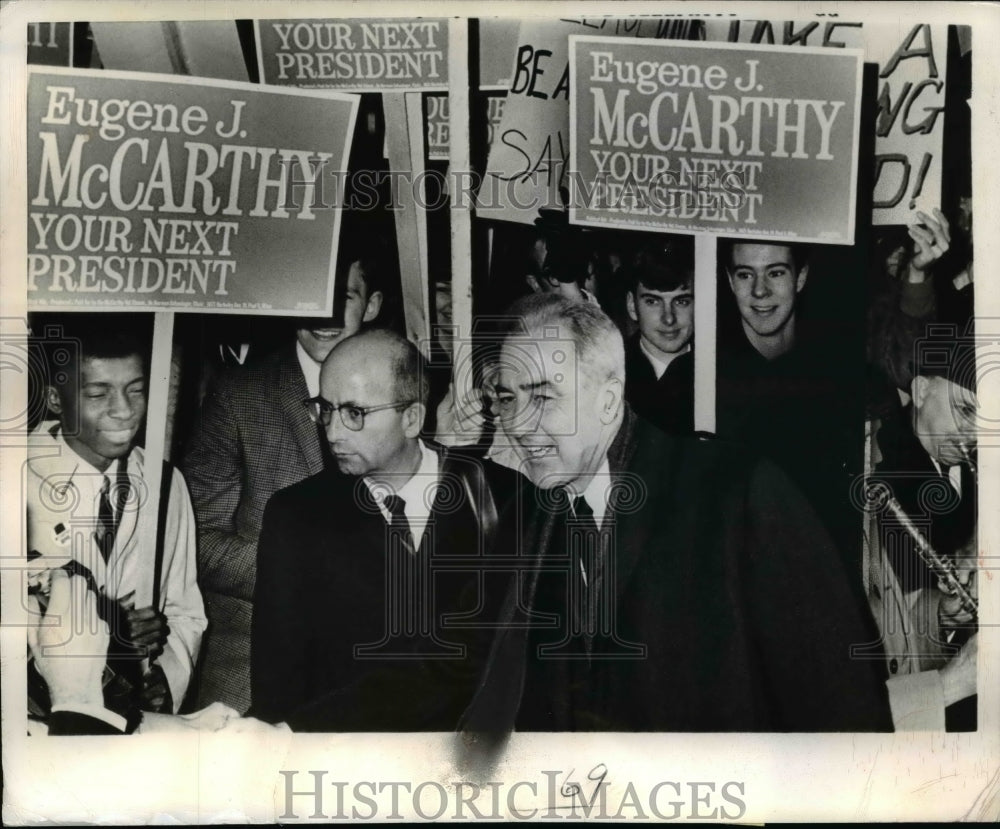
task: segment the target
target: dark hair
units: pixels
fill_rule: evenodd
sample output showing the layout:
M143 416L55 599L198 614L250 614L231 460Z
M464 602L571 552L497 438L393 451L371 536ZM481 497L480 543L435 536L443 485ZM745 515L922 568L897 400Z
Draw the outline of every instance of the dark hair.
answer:
M720 260L727 272L732 266L734 249L735 245L757 245L787 248L791 254L796 275L809 264L810 246L800 243L762 239L725 238L720 240L719 249Z
M138 332L136 324L125 316L110 314L75 313L67 315L59 323L46 321L43 325L32 327L32 344L43 352L49 379L52 384L64 388L69 387L83 362L89 359L126 359L134 356L141 362L144 372L148 373L148 341Z
M586 256L579 243L574 245L565 235L553 235L545 238L547 250L546 256L540 270L540 274L543 278L554 279L562 283L581 283L586 275Z
M352 259L351 263L358 262L361 274L366 286L369 297L376 292L384 290L383 285L385 268L382 255L378 252L366 252Z
M694 289L694 276L693 261L675 243L661 241L645 244L635 255L629 274L629 290L635 295L640 283L647 288L655 291L670 292L685 288Z

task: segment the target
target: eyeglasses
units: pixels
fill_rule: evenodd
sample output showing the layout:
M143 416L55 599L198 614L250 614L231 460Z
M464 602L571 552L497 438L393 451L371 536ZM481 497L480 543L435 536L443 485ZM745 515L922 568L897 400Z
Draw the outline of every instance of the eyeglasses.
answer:
M339 412L341 421L346 428L352 431L360 431L364 428L365 416L370 413L390 409L402 409L416 402L411 400L365 407L348 404L336 406L320 395L303 401L312 420L325 428L329 427L334 412Z

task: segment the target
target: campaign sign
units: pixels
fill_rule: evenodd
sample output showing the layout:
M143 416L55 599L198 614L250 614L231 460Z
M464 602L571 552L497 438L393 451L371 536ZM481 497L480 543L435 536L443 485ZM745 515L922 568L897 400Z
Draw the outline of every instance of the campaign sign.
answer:
M511 80L501 124L490 147L485 177L477 196L476 213L481 218L533 224L543 209L562 211L565 207L562 192L567 183L570 123L569 119L570 77L569 38L573 35L602 35L629 38L686 38L692 35L695 21L643 17L618 19L611 18L544 20L524 20L519 27L516 49L512 55Z
M840 244L853 244L862 57L861 51L572 36L570 40L571 136L570 221L579 224L727 235L745 235Z
M29 68L27 102L28 308L50 310L171 310L315 316L331 313L344 175L357 107L357 97L338 93L270 88L252 84L141 73Z
M863 47L866 61L879 64L872 219L874 225L909 224L913 208L940 205L945 102L947 79L947 25L916 22L904 16L864 22L839 19L803 21L778 20L706 21L706 40L728 40L732 42L777 43L788 46Z
M428 158L432 160L447 160L449 156L450 124L449 119L448 96L444 94L428 94L426 102L426 121ZM505 92L487 92L486 96L487 104L487 144L491 145L502 120L506 96Z
M261 83L362 92L389 91L446 91L448 87L448 22L446 18L372 19L255 20L258 61Z
M27 24L27 63L40 65L71 66L73 62L73 24L69 22L39 22Z

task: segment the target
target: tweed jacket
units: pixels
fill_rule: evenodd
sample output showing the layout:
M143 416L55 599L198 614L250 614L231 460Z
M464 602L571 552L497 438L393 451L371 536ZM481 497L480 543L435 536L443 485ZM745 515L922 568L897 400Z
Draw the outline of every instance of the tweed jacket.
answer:
M205 398L194 433L182 463L197 517L199 578L210 624L203 653L198 702L199 708L219 699L244 713L249 706L250 625L256 573L257 545L265 507L272 494L324 469L318 431L301 402L309 396L293 342L254 365L239 368L223 376Z

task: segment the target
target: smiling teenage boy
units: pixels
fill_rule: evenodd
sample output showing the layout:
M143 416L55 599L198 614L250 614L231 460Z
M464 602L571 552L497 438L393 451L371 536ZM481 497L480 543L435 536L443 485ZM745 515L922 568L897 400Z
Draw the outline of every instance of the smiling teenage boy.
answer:
M45 401L55 420L44 421L31 435L26 480L29 549L52 563L71 558L91 571L96 588L117 612L116 642L128 657L120 664L134 689L117 684L121 705L175 713L184 699L206 625L202 599L196 580L195 521L182 474L168 466L164 470L168 501L159 511L163 518L161 556L157 555L155 534L146 531L142 523L157 515L141 508L149 496L144 450L135 444L146 413L147 378L143 348L136 338L107 324L75 320L70 333L80 347L68 350L70 361L58 367L45 391Z

